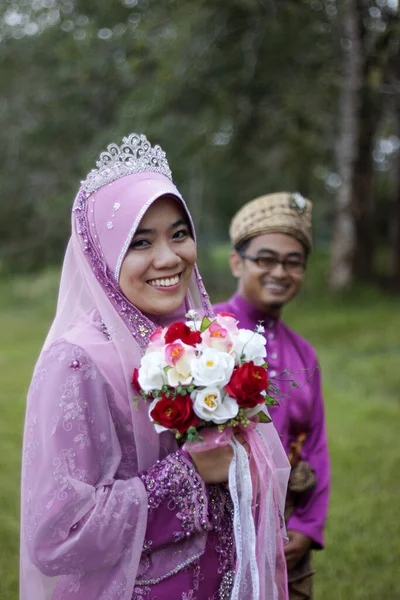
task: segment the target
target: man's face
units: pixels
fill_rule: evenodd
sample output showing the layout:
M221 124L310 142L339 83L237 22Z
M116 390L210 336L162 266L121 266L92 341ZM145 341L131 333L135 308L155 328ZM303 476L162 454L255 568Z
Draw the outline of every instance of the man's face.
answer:
M304 268L306 261L305 251L302 244L292 236L280 233L267 233L252 238L246 249L240 254L233 252L230 259L232 273L238 280L238 292L243 298L257 308L273 315L278 315L281 307L292 299L299 291L304 279ZM274 261L284 261L284 265Z

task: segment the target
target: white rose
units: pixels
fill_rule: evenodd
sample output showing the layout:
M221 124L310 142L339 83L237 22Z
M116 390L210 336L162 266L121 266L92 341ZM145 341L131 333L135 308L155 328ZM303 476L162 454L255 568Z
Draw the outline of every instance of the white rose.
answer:
M236 400L226 394L216 387L208 387L204 389L192 392L191 397L194 403L193 407L196 414L199 418L205 421L211 421L217 424L221 424L233 418L237 415L239 408Z
M265 358L267 354L265 344L266 344L266 340L264 336L251 330L244 329L240 329L238 336L235 337L234 342L233 350L236 354L238 364L243 355L245 362L253 361L255 365L261 366L265 362Z
M200 356L191 361L191 371L194 384L198 386L215 386L224 387L230 380L234 367L234 358L229 354L225 352L220 352L211 348L206 348Z
M138 380L141 387L145 392L149 392L155 389L159 389L167 383L167 377L164 369L167 365L162 352L152 352L142 357L141 365L139 369Z

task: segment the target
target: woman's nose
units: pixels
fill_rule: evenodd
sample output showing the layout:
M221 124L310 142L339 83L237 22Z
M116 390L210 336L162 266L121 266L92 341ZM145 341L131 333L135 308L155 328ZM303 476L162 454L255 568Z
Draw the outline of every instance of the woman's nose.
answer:
M156 248L156 253L154 257L153 262L154 267L158 269L173 268L177 266L181 263L181 257L176 253L175 249L168 244L161 244Z

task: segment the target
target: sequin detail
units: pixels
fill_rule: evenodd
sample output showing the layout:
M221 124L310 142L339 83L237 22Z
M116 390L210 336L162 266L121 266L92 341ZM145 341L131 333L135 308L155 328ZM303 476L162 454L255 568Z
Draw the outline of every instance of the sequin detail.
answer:
M110 341L111 341L112 337L106 325L102 320L100 325L101 331L106 338Z
M176 574L191 564L195 561L199 559L202 554L201 552L193 557L184 561L174 569L163 576L162 577L150 580L141 580L137 579L134 586L142 586L153 585L157 584L166 579ZM135 597L132 599L135 600Z
M219 556L219 567L218 572L222 574L222 579L219 591L219 600L229 600L233 584L234 578L235 556L235 551L233 527L233 504L228 490L224 486L218 485L214 486L208 486L210 501L210 511L213 521L213 529L217 535L218 543L215 548Z
M150 511L159 507L161 503L167 501L169 510L176 510L176 516L181 522L182 530L174 533L174 541L178 541L191 535L196 531L209 529L207 493L203 482L191 462L184 457L179 449L162 461L158 461L151 469L140 475L148 495L148 506Z
M73 359L69 364L69 368L73 369L75 371L80 369L81 365L80 361L76 359Z

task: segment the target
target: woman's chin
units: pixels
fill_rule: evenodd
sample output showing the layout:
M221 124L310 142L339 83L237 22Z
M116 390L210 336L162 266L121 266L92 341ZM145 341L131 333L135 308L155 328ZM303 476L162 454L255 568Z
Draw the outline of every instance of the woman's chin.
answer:
M162 298L158 299L154 302L148 304L145 309L138 307L143 312L149 315L160 316L165 316L177 310L184 302L185 294L180 293L178 294L170 295L169 298L167 294Z

